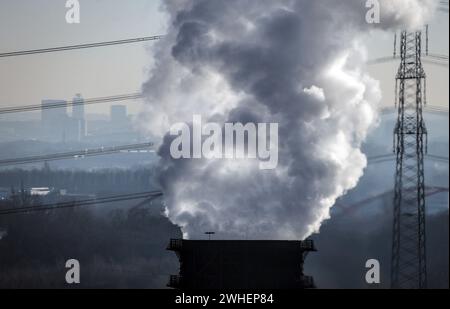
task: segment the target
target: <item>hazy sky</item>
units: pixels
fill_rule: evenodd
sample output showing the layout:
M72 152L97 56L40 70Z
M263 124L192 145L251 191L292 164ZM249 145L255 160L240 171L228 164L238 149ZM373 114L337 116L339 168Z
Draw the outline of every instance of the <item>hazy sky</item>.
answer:
M75 93L82 93L85 98L113 95L139 91L142 83L145 79L152 64L152 59L148 50L155 43L149 42L129 45L83 50L0 59L0 107L34 104L39 104L42 99L71 99ZM160 0L80 0L81 8L81 24L68 25L65 21L65 0L0 0L0 52L3 52L123 39L161 34L165 34L165 15L159 10ZM448 68L426 66L429 79L429 100L432 105L448 106ZM448 55L448 14L438 13L431 25L430 50L435 53ZM384 97L383 104L391 105L393 100L394 78L399 63L392 63L370 67L371 74L381 82ZM393 35L377 33L368 39L370 58L392 55ZM88 112L108 112L108 105L88 107Z
M449 80L449 71L448 67L442 67L423 63L427 74L428 100L429 105L443 106L448 107L449 101L449 90L448 86ZM440 54L449 56L449 24L448 13L437 12L434 18L429 25L429 49L430 53ZM397 60L390 63L374 65L369 67L369 71L373 77L380 81L383 95L383 105L392 106L394 101L395 77L399 64ZM389 33L376 33L372 36L368 37L366 43L368 47L370 58L393 56L394 35Z
M141 85L146 76L152 61L146 48L151 48L152 42L92 49L0 59L0 106L7 106L25 104L39 104L42 98L69 99L79 92L86 98L135 92L140 90ZM123 39L164 34L164 16L159 10L159 1L151 0L81 0L81 23L69 25L65 20L66 11L65 0L0 0L0 48L2 52ZM89 107L88 112L97 112L103 108Z

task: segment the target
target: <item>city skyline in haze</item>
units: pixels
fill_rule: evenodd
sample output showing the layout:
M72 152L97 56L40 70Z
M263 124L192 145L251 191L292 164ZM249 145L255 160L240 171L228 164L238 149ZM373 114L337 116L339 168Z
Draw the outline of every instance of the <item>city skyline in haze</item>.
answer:
M149 50L154 43L150 42L138 43L81 50L0 59L0 107L40 104L44 99L70 100L77 93L81 93L84 98L91 98L138 92L143 82L147 78L152 62ZM3 1L0 5L0 26L1 52L107 41L157 35L165 32L164 15L159 9L160 1L136 0L128 2L115 0L103 1L81 1L81 24L67 24L65 20L66 10L64 0L46 0L32 1L19 0L17 1ZM86 113L108 113L110 104L103 105L86 107ZM129 109L135 113L138 109L138 102L128 102ZM1 118L8 119L8 115ZM17 115L27 117L28 115Z
M138 92L143 84L148 78L153 62L151 51L154 41L116 46L0 59L0 108L4 107L37 104L46 99L69 100L77 93L81 93L84 98L92 98ZM37 1L15 0L0 3L0 38L2 42L0 52L4 52L124 39L165 34L167 18L160 8L160 1L148 0L135 0L127 2L116 0L80 1L81 9L81 24L67 24L65 20L66 11L65 0L41 0ZM448 108L448 68L429 65L424 65L428 75L429 104ZM379 80L383 95L382 106L392 106L394 99L394 79L398 66L396 60L389 63L368 66L367 70L375 78ZM448 13L437 12L430 25L430 50L434 53L448 55ZM370 59L393 55L393 34L377 32L365 40ZM109 114L110 103L86 107L86 113L91 114L96 113ZM120 104L126 104L131 114L139 112L140 102L127 101ZM20 114L13 117L26 118L33 114ZM0 119L7 119L11 116L3 115Z

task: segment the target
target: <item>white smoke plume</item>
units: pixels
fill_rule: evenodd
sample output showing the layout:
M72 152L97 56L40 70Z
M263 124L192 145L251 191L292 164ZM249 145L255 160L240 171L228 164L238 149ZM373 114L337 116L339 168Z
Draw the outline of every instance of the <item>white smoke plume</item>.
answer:
M143 88L148 103L140 118L147 132L165 137L160 149L160 179L166 200L166 212L171 221L181 226L186 237L199 238L205 231L215 231L220 238L265 239L304 239L319 229L337 198L356 186L367 163L359 148L370 129L377 121L377 105L381 99L378 83L364 72L365 50L359 39L374 28L391 29L421 26L433 10L434 1L406 0L381 0L381 25L366 24L366 1L358 0L166 0L163 5L170 18L170 25L167 36L155 46L156 65ZM276 170L261 171L255 160L173 160L168 152L173 138L167 134L171 125L180 122L191 122L194 114L201 115L207 122L279 123L279 164Z

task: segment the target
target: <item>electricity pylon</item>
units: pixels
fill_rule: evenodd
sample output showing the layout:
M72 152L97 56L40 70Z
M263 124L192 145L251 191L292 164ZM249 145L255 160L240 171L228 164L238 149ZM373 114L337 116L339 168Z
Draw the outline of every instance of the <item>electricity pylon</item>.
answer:
M402 31L400 41L400 55L401 63L396 79L396 103L398 107L398 118L394 134L394 149L397 157L396 166L393 237L392 251L391 282L392 288L411 288L420 289L427 288L426 242L425 221L425 192L424 169L424 156L427 146L427 131L423 117L423 108L426 103L426 75L422 65L422 31L410 32Z

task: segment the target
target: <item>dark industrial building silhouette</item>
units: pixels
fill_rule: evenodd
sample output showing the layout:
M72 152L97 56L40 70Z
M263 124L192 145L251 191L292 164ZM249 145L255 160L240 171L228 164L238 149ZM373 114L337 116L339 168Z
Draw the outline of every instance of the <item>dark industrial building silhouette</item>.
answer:
M171 276L168 286L172 288L184 290L195 289L296 289L315 288L313 278L303 274L303 264L308 253L316 250L312 240L300 241L266 241L222 240L214 241L171 239L167 249L176 252L180 262L180 274Z

